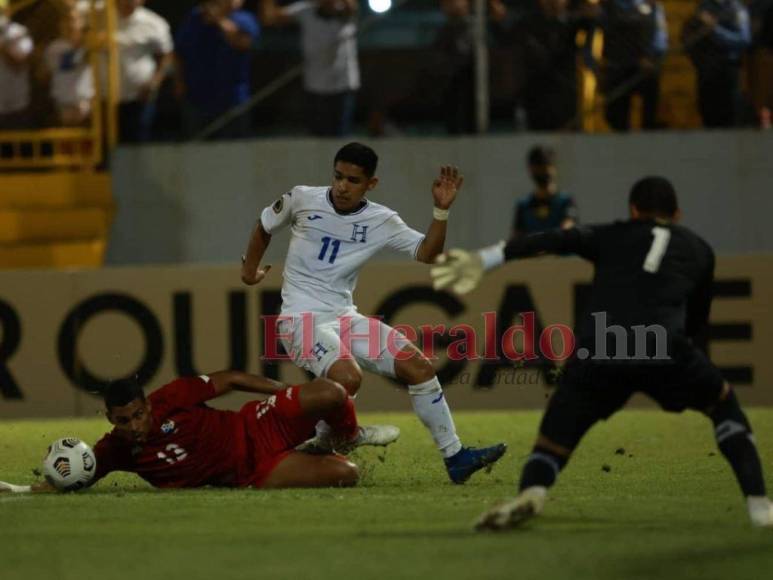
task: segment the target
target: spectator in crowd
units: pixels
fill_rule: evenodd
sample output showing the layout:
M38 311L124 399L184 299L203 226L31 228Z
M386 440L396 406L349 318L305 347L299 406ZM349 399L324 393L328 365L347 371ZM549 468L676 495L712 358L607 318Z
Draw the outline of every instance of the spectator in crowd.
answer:
M657 114L659 95L660 66L663 57L668 48L668 33L664 7L655 0L606 0L603 7L605 41L604 45L606 114L607 121L614 130L627 131L630 127L632 95L639 94L643 103L642 125L644 129L657 129Z
M578 220L577 208L572 197L566 193L559 190L557 183L556 155L553 149L543 146L535 146L528 152L527 161L530 175L535 184L535 189L530 195L518 200L516 205L513 226L512 238L524 235L532 234L559 227L567 229L575 226Z
M50 93L55 105L59 124L66 126L84 126L90 119L95 91L94 75L89 51L86 42L86 28L85 15L73 5L62 16L60 22L60 36L47 46L44 57L45 65L44 74L50 82Z
M358 0L330 0L302 1L279 7L274 0L261 0L260 7L261 20L265 26L282 26L296 21L300 24L303 56L303 83L307 96L308 129L315 136L344 136L351 133L354 117L357 93L360 88L360 72L358 59L356 18L358 11Z
M474 50L475 44L473 22L470 16L470 0L441 0L441 7L446 19L435 38L434 45L439 58L435 72L441 76L444 87L442 95L446 130L450 134L474 133L475 129L475 101Z
M120 94L119 119L120 141L125 142L141 142L150 140L155 111L156 96L172 60L173 46L169 25L160 16L144 7L145 0L117 0L118 18L116 40L119 51L120 73Z
M0 4L0 130L8 130L25 128L30 125L28 112L30 101L30 78L29 61L34 48L33 41L28 31L24 26L11 21L6 12L6 1L2 0Z
M686 22L683 32L683 44L697 71L699 108L704 126L711 128L730 127L738 124L740 107L740 75L741 59L746 48L750 45L751 39L750 25L748 12L741 0L701 0L694 16Z
M569 0L538 0L536 11L530 12L510 25L504 25L500 31L506 44L513 47L514 64L517 106L524 107L527 129L535 131L571 129L576 115L577 97L577 81L576 77L577 59L576 35L588 14L587 7L583 1L575 11L569 10ZM493 20L503 26L507 16L507 10L501 0L490 0L490 10Z
M755 109L759 117L759 123L769 129L771 121L771 109L773 109L773 0L755 0L749 6L754 54L750 60L750 73L749 83Z
M189 138L193 137L229 110L248 101L250 94L250 49L258 38L260 30L256 18L249 12L242 10L243 0L206 0L189 14L180 25L175 38L175 47L178 97L185 99L184 120ZM246 113L233 120L214 136L222 138L242 138L249 135L251 122L250 114Z

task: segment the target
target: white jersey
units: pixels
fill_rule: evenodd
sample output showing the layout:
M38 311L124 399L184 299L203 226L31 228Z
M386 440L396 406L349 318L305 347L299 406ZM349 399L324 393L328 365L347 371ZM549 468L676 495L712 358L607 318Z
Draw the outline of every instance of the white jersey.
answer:
M396 212L382 205L367 200L363 207L350 214L337 214L330 198L330 187L297 186L261 212L261 222L264 230L271 234L290 224L292 235L284 268L282 294L282 315L288 315L306 312L339 314L354 307L352 297L360 269L372 256L384 247L408 253L415 258L424 235L406 225Z

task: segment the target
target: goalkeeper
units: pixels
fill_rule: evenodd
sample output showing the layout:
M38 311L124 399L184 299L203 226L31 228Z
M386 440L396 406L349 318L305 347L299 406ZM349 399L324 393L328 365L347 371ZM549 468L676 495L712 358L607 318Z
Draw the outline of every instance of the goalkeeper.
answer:
M707 331L714 271L714 253L705 241L685 227L677 225L680 215L676 194L670 182L660 177L647 177L635 184L629 196L630 220L608 224L542 232L474 252L454 250L439 259L432 272L436 289L450 288L459 294L473 290L485 272L510 260L540 255L574 253L594 263L595 271L589 307L578 323L575 350L544 413L533 450L522 470L518 496L484 513L477 523L477 530L501 530L514 527L542 511L546 495L587 431L599 420L606 419L619 410L636 391L651 397L666 411L698 410L711 420L719 449L732 468L746 499L751 524L762 527L773 527L773 506L767 497L760 460L750 424L732 388L694 343Z

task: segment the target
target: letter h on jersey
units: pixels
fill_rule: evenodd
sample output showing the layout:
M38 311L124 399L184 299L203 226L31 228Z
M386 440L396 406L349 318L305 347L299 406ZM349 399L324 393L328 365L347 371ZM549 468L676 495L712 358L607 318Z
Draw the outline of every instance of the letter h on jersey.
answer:
M365 243L366 239L367 231L369 226L365 225L353 224L353 231L350 240L353 242L358 242Z

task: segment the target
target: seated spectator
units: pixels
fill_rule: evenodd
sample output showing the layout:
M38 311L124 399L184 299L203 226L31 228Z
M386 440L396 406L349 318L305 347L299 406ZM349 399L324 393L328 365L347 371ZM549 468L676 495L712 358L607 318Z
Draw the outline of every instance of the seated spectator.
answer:
M330 0L302 1L279 7L274 0L261 0L260 8L261 20L265 26L282 26L297 21L301 28L303 59L303 84L307 95L308 127L311 134L319 136L344 136L351 133L354 117L357 93L360 88L360 72L358 59L356 18L358 10L357 0Z
M606 118L611 127L618 131L627 131L630 127L632 95L638 94L643 102L643 114L642 125L644 129L657 129L657 114L660 88L659 84L662 59L668 48L668 34L665 13L662 4L654 0L607 0L604 5L604 39Z
M117 0L118 18L116 40L119 51L120 79L119 131L121 142L141 142L150 140L155 111L156 96L172 60L173 46L169 26L164 19L144 7L145 0Z
M184 118L188 136L192 138L225 113L247 101L250 96L250 50L259 36L260 30L256 18L250 13L241 9L244 0L207 0L193 10L180 25L175 38L175 47L178 96L185 99ZM227 138L241 138L249 136L252 118L248 113L239 116L218 132L214 137Z
M50 82L50 93L56 107L59 124L66 126L83 126L89 121L92 109L92 101L95 95L94 77L90 59L90 54L86 46L86 27L84 14L74 7L64 14L60 22L60 36L49 44L45 51L46 75Z
M559 189L557 183L556 155L553 149L542 146L535 146L530 151L527 158L529 172L535 184L535 190L529 195L517 201L514 218L512 237L520 236L539 232L559 227L568 229L576 225L578 218L577 208L572 197Z
M30 126L29 112L30 96L30 80L29 61L33 51L33 41L25 27L12 21L6 14L4 8L0 8L0 130L24 129Z
M740 70L743 53L750 44L751 36L748 12L740 0L701 0L694 16L684 24L682 42L696 69L697 75L699 107L704 126L711 128L735 126L739 122L740 104Z

